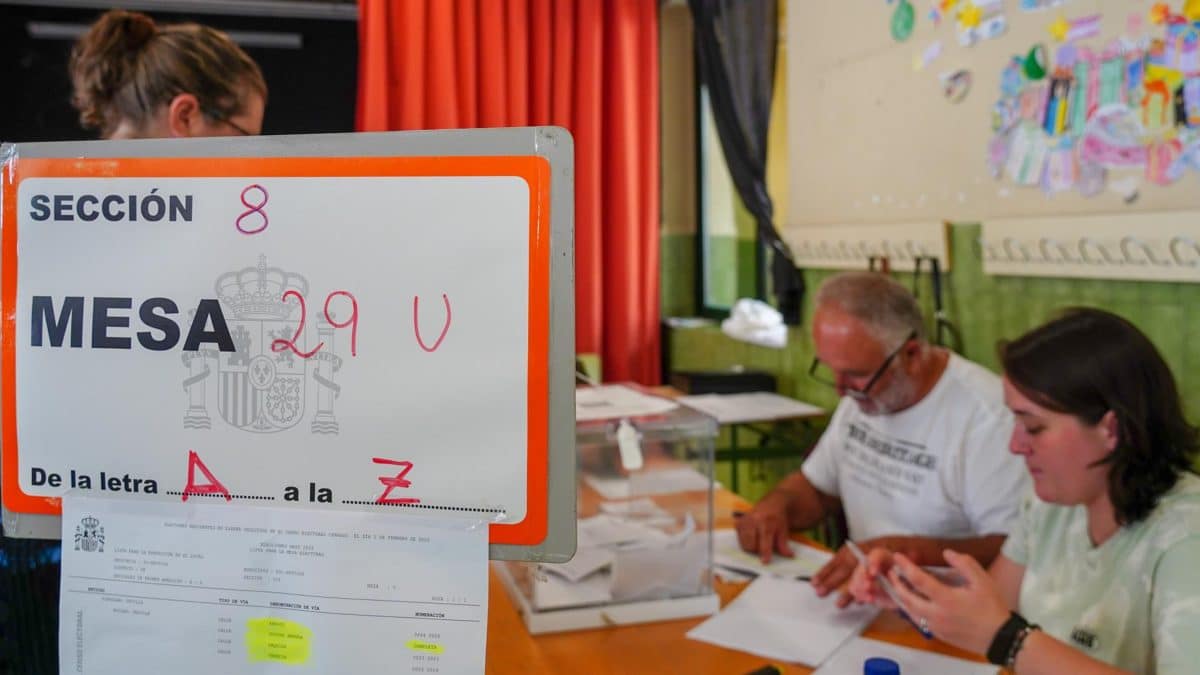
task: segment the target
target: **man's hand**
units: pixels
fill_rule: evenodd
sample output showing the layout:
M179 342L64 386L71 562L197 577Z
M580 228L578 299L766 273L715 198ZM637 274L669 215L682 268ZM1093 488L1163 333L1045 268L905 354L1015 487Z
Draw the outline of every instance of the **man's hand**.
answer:
M845 544L836 553L833 558L814 575L811 583L818 596L823 597L840 588L850 579L858 566L857 559ZM872 549L891 549L886 537L862 541L856 543L870 558ZM838 608L844 608L856 599L848 589L843 589L839 595L837 602Z
M739 544L743 550L758 555L763 564L769 563L774 552L789 559L794 556L789 541L789 525L787 515L787 496L782 494L770 494L761 501L750 511L737 519L736 526Z

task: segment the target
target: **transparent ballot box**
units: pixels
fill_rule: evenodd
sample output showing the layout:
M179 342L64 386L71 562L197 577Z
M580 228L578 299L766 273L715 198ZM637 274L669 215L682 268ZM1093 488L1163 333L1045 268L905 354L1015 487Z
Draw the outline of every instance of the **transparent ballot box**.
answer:
M717 611L720 603L712 585L713 458L717 426L714 419L632 384L589 387L577 389L577 550L570 562L558 564L505 561L494 564L532 634L707 615Z

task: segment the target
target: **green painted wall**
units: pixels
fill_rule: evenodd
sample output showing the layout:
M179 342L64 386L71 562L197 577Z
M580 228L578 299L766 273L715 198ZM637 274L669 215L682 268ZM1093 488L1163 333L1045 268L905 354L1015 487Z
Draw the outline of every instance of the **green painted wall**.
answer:
M999 339L1012 338L1048 319L1056 309L1076 304L1105 308L1131 320L1150 336L1171 366L1179 382L1189 419L1200 422L1200 284L999 277L984 275L976 247L981 228L975 224L950 227L952 269L944 284L947 315L963 334L963 355L996 371L995 345ZM673 330L668 339L668 357L673 369L720 369L740 366L768 371L777 375L780 392L829 408L836 403L835 393L806 376L813 354L808 325L791 329L787 348L780 350L753 346L728 338L715 325ZM798 462L780 461L748 465L739 472L741 494L755 500ZM820 281L834 272L823 270L805 271L809 290L804 314L805 322L811 315L811 298ZM932 316L931 287L927 273L920 280L918 294L928 316ZM664 248L682 249L694 244L691 236L664 241ZM912 274L898 273L897 278L911 287ZM668 279L673 272L664 266L664 307ZM728 467L721 466L718 478L728 482ZM673 305L684 305L678 298Z

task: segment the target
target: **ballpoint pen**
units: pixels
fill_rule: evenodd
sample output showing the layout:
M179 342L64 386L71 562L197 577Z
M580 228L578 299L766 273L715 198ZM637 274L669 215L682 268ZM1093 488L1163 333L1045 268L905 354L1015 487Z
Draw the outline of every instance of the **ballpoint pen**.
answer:
M875 577L884 591L896 606L898 613L927 639L933 638L933 634L925 627L913 620L912 616L906 611L904 605L889 580L881 574ZM858 562L866 571L867 559L862 550L852 540L847 540L847 545Z

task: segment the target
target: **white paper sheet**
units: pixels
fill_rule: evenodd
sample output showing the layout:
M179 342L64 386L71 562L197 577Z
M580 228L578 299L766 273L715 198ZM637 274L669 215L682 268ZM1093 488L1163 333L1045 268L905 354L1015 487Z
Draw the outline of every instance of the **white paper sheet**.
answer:
M612 584L611 590L613 599L619 601L648 600L699 594L702 590L707 559L707 537L705 533L699 534L686 530L678 537L673 537L661 545L650 545L618 550L613 563Z
M87 675L143 675L182 672L246 675L297 671L331 673L407 672L434 667L441 673L478 673L484 671L488 599L487 524L448 518L423 518L396 512L283 509L216 502L107 499L70 493L63 500L63 545L59 645L62 671Z
M667 536L662 530L642 524L618 518L605 514L577 520L577 541L579 547L599 547L645 541L662 540Z
M736 531L732 529L714 530L714 563L733 570L754 575L769 574L784 578L811 577L833 557L831 553L797 542L790 542L794 557L790 559L775 554L767 565L763 565L757 555L748 553L742 550L738 543Z
M612 550L593 546L579 546L571 560L565 563L542 563L539 567L545 572L555 574L570 582L577 582L587 576L608 566L613 562L614 554Z
M783 579L765 575L759 577L722 611L688 632L687 637L754 654L767 658L815 666L823 661L846 640L859 634L878 612L874 607L854 606L841 611L835 606L836 595L818 598L809 583Z
M598 506L601 512L624 518L632 519L655 518L671 515L664 509L651 499L647 498L640 498L628 501L615 501L603 502Z
M581 387L576 389L576 420L580 421L649 415L665 413L677 408L678 404L668 399L647 395L628 387L617 385L598 385L600 386Z
M901 673L936 673L940 675L995 675L1000 671L996 666L984 663L976 663L935 653L922 651L880 641L859 637L848 641L817 670L813 675L862 675L864 662L869 658L880 657L891 659L899 664Z
M725 424L820 416L826 414L824 409L792 398L768 392L752 392L736 394L709 394L679 397L678 401L688 407L701 411L716 419L718 423Z
M640 471L624 476L600 476L588 473L583 474L584 481L606 499L625 499L638 496L664 494L688 491L708 490L711 482L707 476L692 468L687 466L670 469Z
M573 583L555 575L543 575L533 580L533 606L540 610L547 610L592 605L606 603L612 601L612 574L606 570Z

